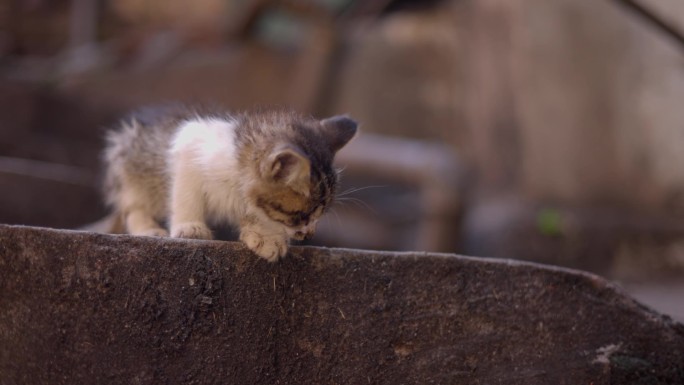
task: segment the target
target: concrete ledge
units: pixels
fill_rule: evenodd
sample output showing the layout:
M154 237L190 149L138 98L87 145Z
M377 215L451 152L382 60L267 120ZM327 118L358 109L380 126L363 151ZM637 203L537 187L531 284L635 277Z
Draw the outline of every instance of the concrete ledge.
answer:
M195 241L109 235L0 225L0 384L512 384L684 384L684 326L641 306L608 282L590 274L526 263L434 254L373 252L294 247L288 257L275 265L259 260L238 243Z

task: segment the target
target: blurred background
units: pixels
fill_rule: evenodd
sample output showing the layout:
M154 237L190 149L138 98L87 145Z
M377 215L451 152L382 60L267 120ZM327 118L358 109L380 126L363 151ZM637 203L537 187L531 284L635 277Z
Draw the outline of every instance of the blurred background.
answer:
M125 111L147 104L174 101L213 103L235 110L284 104L321 118L346 112L361 123L362 134L337 156L343 171L342 199L320 226L313 244L370 249L439 251L486 257L519 259L588 270L617 281L639 300L684 321L684 3L680 0L449 0L438 1L380 0L241 0L3 0L0 4L0 222L76 229L105 215L100 194L102 135Z

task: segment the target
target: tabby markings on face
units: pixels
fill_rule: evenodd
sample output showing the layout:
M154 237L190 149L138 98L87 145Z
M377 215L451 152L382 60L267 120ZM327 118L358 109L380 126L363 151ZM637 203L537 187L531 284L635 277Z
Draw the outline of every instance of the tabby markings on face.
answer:
M308 197L302 194L286 189L260 195L257 199L256 204L269 218L286 226L290 237L299 240L308 239L313 236L318 219L327 211L333 200L337 179L337 174L331 170L327 173L315 168L312 171L310 193Z

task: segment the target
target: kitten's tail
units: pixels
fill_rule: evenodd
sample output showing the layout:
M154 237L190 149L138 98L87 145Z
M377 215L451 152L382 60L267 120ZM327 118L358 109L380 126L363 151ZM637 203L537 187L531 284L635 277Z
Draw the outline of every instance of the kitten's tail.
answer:
M81 226L76 230L84 231L102 233L119 234L123 234L126 232L122 216L119 212L114 212L95 222Z

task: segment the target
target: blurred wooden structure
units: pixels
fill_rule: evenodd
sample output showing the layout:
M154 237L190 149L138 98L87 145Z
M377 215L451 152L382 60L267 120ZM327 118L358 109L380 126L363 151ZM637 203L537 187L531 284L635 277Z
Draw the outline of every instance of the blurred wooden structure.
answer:
M351 165L344 180L351 183L358 172L358 187L375 184L367 180L386 178L398 187L385 192L403 196L392 201L399 209L414 212L414 218L370 215L367 219L352 218L355 222L374 225L358 232L364 236L380 229L395 242L385 248L443 248L423 234L459 234L459 214L450 213L430 225L433 208L426 196L450 197L458 208L473 208L466 223L486 223L471 218L485 212L491 226L482 232L504 239L497 229L520 227L535 232L529 248L506 247L534 259L538 236L545 243L549 238L535 227L534 208L543 206L626 214L619 218L671 216L675 222L684 216L683 127L684 74L679 46L651 22L621 6L625 1L599 2L588 0L515 0L441 1L412 12L388 12L390 1L357 2L341 13L299 1L254 1L230 15L241 21L226 23L193 36L158 31L169 26L156 20L130 37L115 34L122 30L108 27L103 37L112 59L91 70L72 75L53 71L55 57L38 64L28 60L13 68L9 59L3 70L13 79L31 79L26 105L9 91L2 101L0 151L1 156L95 169L99 133L92 129L134 106L175 99L224 104L235 110L260 105L289 104L318 116L347 112L362 123L362 130L371 140L359 136L358 148L383 148L376 154L366 149L340 158ZM262 19L274 10L292 15L303 32L292 45L272 44L261 36ZM684 10L679 1L642 0L630 2L646 7L674 30L682 30ZM401 165L405 143L395 137L428 143L414 165ZM626 248L620 241L587 253L592 258L612 259ZM590 241L563 234L568 244L566 264L584 260L576 244ZM445 149L459 157L450 170L437 164L431 148ZM531 208L518 223L506 207L510 196ZM605 226L625 240L632 233L619 226ZM456 179L455 183L429 182L441 173ZM400 232L378 220L379 216L404 226ZM459 176L463 169L475 170L465 184ZM456 223L457 230L432 227L439 223ZM411 182L396 175L416 172ZM401 156L376 157L379 153L398 152ZM405 231L417 229L414 242ZM438 194L427 192L437 187L446 189ZM483 250L458 248L459 253ZM93 220L101 212L92 208Z
M631 10L637 15L649 22L680 45L681 49L684 49L684 32L679 28L684 25L684 21L679 22L679 27L674 25L664 16L659 14L657 10L651 9L656 5L653 1L625 0L615 0L619 3ZM666 3L664 7L668 7Z
M417 224L413 238L402 244L402 248L412 250L435 251L447 251L457 249L460 217L462 213L468 180L468 172L465 165L449 147L439 143L415 141L367 133L358 136L338 154L337 161L344 170L344 174L367 180L381 180L408 186L417 190L418 205L415 213ZM345 229L357 227L359 224L349 221L332 230L338 233L344 233ZM367 243L378 234L366 234L370 238ZM372 220L368 217L357 219L363 221ZM397 207L396 210L403 211L405 207Z

